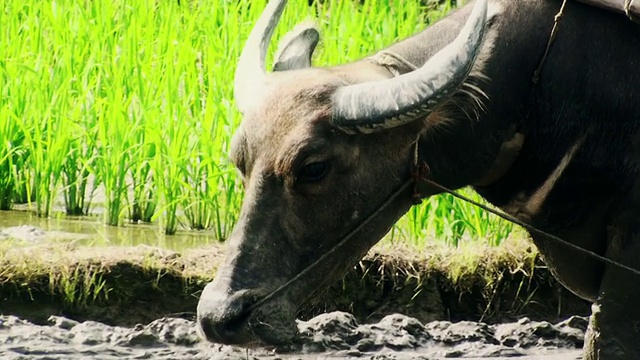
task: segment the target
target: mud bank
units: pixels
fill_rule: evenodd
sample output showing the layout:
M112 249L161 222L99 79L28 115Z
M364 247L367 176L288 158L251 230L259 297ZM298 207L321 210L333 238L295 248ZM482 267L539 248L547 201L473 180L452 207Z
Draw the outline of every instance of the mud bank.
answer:
M30 226L0 229L0 358L5 359L136 359L348 359L431 359L456 357L494 359L504 359L516 356L522 359L574 359L580 355L587 318L573 315L588 315L589 305L567 292L552 278L536 252L525 240L515 240L497 248L475 244L463 244L456 250L441 244L419 249L397 245L378 245L340 281L332 286L319 302L305 306L299 314L300 343L290 349L238 348L201 342L195 331L194 313L201 290L213 277L224 256L223 246L214 245L178 251L146 246L87 246L73 234L55 233Z
M7 359L82 359L89 357L103 359L272 359L316 359L320 358L341 359L351 358L370 359L410 359L471 358L500 359L516 357L523 359L576 359L583 342L587 318L574 317L556 324L532 321L525 318L516 323L489 325L484 323L439 321L423 324L414 318L396 314L388 316L374 324L359 324L352 315L340 311L317 316L309 321L299 321L300 341L296 347L288 350L259 348L249 349L205 343L200 340L191 321L178 318L164 318L130 328L110 326L92 321L78 322L62 317L50 317L45 325L36 325L12 316L0 316L0 358Z
M300 319L307 320L319 314L332 311L345 311L353 314L359 323L377 322L389 314L401 313L424 322L439 320L457 321L466 320L494 323L513 321L525 316L531 319L555 322L573 315L589 315L589 304L566 291L554 280L535 251L525 240L514 240L498 248L475 244L464 244L456 250L444 245L432 245L422 249L399 246L377 246L341 281L333 285L319 302L306 305L299 314ZM22 241L18 243L0 242L0 314L16 315L38 324L45 324L50 315L66 316L76 320L95 320L111 325L133 326L167 316L192 319L201 290L213 277L223 258L223 246L213 245L176 252L148 246L126 247L95 247L78 245L74 242ZM43 237L43 231L36 229L27 229L29 233Z

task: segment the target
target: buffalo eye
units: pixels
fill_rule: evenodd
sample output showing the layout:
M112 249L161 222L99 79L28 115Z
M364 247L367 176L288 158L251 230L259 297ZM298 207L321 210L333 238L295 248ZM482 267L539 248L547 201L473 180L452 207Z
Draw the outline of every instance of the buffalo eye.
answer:
M325 161L318 161L309 163L303 166L298 175L296 180L301 183L308 183L317 182L323 179L326 175L329 169L329 164Z

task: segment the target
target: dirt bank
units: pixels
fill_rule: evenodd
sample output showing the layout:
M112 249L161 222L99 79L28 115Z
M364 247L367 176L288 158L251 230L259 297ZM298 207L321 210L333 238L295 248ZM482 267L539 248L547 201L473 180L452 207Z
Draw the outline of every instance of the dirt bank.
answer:
M563 290L543 265L536 252L526 241L511 241L498 249L470 243L455 249L442 245L431 245L425 248L383 245L377 246L348 274L322 297L322 302L307 305L300 313L300 342L291 349L248 349L203 343L195 333L194 312L201 290L213 277L225 251L219 244L176 252L154 247L86 246L72 237L29 226L0 229L0 359L82 359L87 357L105 359L138 358L171 359L344 359L357 357L361 359L429 359L454 357L504 359L516 356L522 359L576 359L583 341L587 318L573 315L588 315L588 304Z
M322 298L322 302L307 305L300 313L300 318L305 320L327 311L348 311L361 323L378 321L388 314L399 313L414 317L423 322L438 320L468 320L495 323L515 320L523 316L536 320L558 321L572 315L589 315L589 305L564 290L551 276L532 247L525 241L514 240L499 248L493 248L476 244L463 244L458 250L442 245L431 245L423 249L393 246L378 246ZM146 246L130 247L90 247L64 243L11 243L6 241L0 244L0 308L3 314L17 315L38 324L44 324L50 315L66 316L76 320L96 320L111 325L132 326L139 323L146 323L165 316L174 316L192 319L200 291L213 276L223 257L223 247L216 245L176 252Z

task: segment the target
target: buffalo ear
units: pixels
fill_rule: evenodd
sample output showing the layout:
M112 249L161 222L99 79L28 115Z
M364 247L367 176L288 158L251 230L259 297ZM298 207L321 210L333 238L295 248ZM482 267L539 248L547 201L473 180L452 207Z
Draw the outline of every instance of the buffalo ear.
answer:
M280 43L278 52L276 54L273 71L283 71L306 68L311 66L311 59L314 51L319 41L320 36L316 25L310 22L306 22L298 25L286 35Z

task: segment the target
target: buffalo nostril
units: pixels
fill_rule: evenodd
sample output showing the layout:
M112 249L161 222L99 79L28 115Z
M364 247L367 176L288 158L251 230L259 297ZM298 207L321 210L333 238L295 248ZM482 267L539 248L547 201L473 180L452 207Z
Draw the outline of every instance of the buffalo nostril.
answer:
M234 344L239 344L243 341L239 338L238 328L234 329L229 328L227 323L219 321L211 317L205 317L199 319L199 328L207 340L211 342L233 345Z
M251 314L250 309L251 305L255 304L255 297L251 296L246 292L237 293L227 297L221 297L217 292L211 297L201 297L198 307L198 328L208 341L227 344L241 344L249 341L249 336L248 321Z
M198 315L198 329L203 337L205 337L208 341L215 342L219 342L220 336L218 333L217 327L214 322L210 317L206 316L202 316Z

